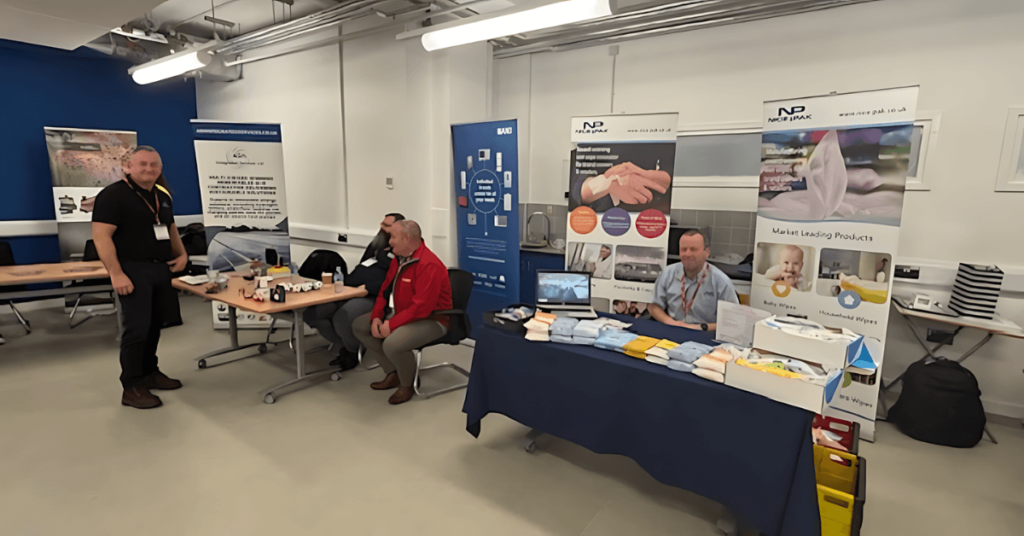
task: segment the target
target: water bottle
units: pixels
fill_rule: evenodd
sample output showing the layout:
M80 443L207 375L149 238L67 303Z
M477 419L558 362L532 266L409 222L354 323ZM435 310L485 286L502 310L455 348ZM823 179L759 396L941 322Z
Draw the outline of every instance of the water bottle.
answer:
M333 276L335 293L341 292L344 288L344 274L340 266L335 268L336 270Z

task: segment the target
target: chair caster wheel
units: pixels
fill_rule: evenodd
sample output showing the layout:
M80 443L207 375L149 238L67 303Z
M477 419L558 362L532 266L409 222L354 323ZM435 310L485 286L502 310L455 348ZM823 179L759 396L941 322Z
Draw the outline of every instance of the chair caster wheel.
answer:
M266 344L260 344L258 348L259 353L262 354L266 353L268 350L268 348Z
M207 363L205 359L201 360L199 360L197 364L199 369L203 369L207 368Z
M524 447L524 449L527 453L532 454L536 451L536 444L535 442L531 442L530 444Z
M275 403L276 399L272 393L268 393L264 398L264 403L267 404L271 404Z
M333 381L338 381L342 379L342 375L338 372L335 372L331 374L330 379Z

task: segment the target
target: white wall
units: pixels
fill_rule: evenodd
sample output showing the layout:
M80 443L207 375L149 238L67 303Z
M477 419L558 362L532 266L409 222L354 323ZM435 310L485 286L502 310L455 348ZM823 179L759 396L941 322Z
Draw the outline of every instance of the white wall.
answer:
M1014 68L1024 53L1024 3L1017 0L889 0L819 12L621 43L612 85L612 59L607 46L497 60L494 108L502 115L529 119L529 130L522 134L529 149L528 185L522 189L524 202L564 204L567 185L562 166L569 153L569 117L608 113L614 91L614 113L680 112L680 126L716 123L760 123L764 100L920 84L919 110L942 112L937 154L929 161L926 179L931 191L907 191L901 235L900 257L1001 264L1006 267L1024 267L1024 251L1017 236L1024 227L1024 194L993 192L1008 107L1024 106L1024 71ZM1024 378L1021 369L1024 341L995 340L967 363L980 379L988 410L1024 418ZM756 188L675 188L672 207L756 211ZM892 378L921 354L899 320L894 318L886 358L886 376ZM1017 294L1004 296L999 310L1018 323L1024 325L1024 300ZM981 336L967 333L956 349Z
M304 226L315 226L344 229L348 227L342 111L340 53L337 45L245 65L242 80L228 83L201 81L197 83L197 116L201 119L247 122L264 122L281 123L287 191L289 222L293 229ZM336 29L315 34L306 39L288 44L292 46L338 35ZM258 54L270 53L274 49L263 49ZM306 255L294 257L300 261Z
M362 228L363 221L377 223L385 212L399 212L420 223L429 247L450 266L456 266L457 254L455 239L453 172L451 161L451 124L486 120L489 107L491 53L489 45L479 44L428 54L417 40L396 41L393 34L385 33L345 42L343 50L344 93L348 166L351 227ZM394 178L394 189L386 189L386 177Z

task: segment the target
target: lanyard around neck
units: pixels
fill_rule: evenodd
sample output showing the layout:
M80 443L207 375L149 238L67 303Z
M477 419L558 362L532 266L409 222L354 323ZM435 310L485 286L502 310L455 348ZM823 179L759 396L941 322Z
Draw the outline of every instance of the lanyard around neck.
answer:
M139 190L141 189L131 178L130 176L126 175L126 179L130 185L132 189L144 202L154 215L156 225L160 225L159 213L160 207L158 195L155 190L152 191L155 203L155 209Z
M684 316L688 315L692 308L702 285L706 278L708 271L708 266L706 262L705 263L697 277L697 285L691 298L687 299L686 294L686 279L685 268L681 279Z

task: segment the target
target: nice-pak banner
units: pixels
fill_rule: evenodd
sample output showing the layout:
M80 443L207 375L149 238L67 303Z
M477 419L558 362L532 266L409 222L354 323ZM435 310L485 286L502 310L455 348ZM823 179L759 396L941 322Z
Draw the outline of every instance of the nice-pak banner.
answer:
M644 307L653 295L654 284L666 264L678 117L676 113L573 117L571 137L573 147L570 166L566 261L566 269L592 273L592 296L612 300L619 309L624 305Z
M918 87L901 88L766 102L764 110L755 253L750 306L780 315L795 315L814 320L828 327L848 329L867 338L874 349L870 359L861 359L846 367L840 388L829 409L838 417L860 420L864 436L873 437L892 282L893 262L897 252L916 107Z

